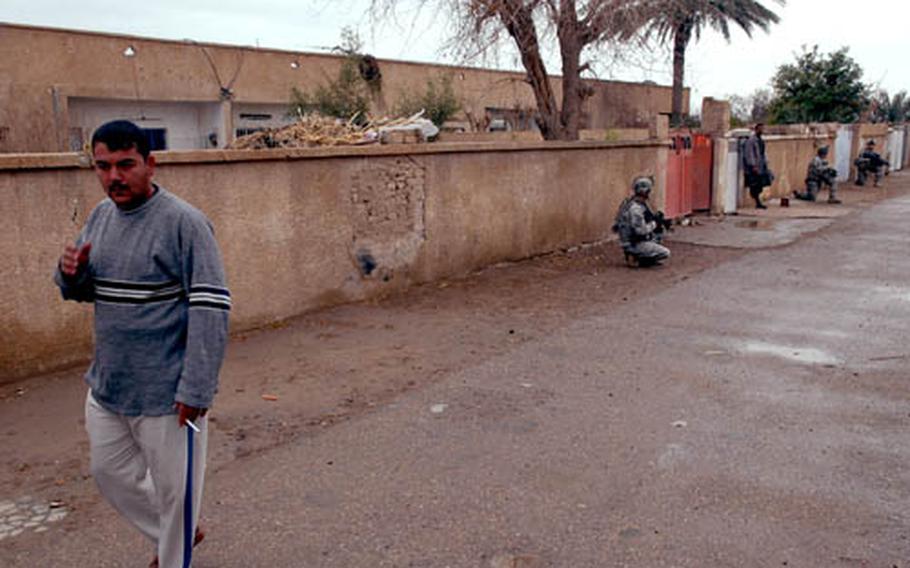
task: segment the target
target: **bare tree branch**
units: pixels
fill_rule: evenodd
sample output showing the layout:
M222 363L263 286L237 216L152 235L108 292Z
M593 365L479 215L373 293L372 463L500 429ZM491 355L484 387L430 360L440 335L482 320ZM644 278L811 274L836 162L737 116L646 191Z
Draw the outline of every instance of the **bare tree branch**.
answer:
M593 87L582 80L581 74L591 70L591 62L581 63L581 52L633 37L660 5L695 0L413 0L420 7L432 5L441 13L447 14L456 28L447 46L458 55L475 57L497 49L507 37L517 50L537 105L537 123L545 139L577 139L582 124L584 100L594 92ZM545 64L543 45L555 45L550 41L554 39L561 63L562 100L559 104ZM390 19L402 0L371 0L371 16L376 19Z

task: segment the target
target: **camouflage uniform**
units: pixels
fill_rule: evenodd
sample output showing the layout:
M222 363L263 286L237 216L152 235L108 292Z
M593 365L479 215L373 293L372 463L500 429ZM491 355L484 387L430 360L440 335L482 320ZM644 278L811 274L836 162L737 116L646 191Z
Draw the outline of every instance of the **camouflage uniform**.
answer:
M810 162L805 182L806 184L806 193L794 192L794 196L799 199L811 201L816 201L817 195L822 186L827 186L829 189L829 197L828 201L831 203L840 203L836 196L836 178L837 172L829 166L827 162L823 157L826 153L815 156Z
M868 174L873 174L874 186L879 186L883 174L883 170L887 163L881 156L870 147L867 147L854 162L857 170L855 184L859 186L864 186Z
M657 222L646 220L653 216L646 203L630 197L623 201L617 213L614 227L619 236L620 243L627 258L633 258L642 266L652 265L670 257L670 250L659 244L662 237L656 233Z

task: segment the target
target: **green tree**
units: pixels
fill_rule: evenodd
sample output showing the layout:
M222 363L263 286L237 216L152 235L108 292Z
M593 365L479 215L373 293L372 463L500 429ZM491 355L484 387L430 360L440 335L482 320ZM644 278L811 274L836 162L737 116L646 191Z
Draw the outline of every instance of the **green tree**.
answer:
M361 55L362 42L357 34L347 27L342 32L342 43L332 50L343 56L337 77L327 78L325 84L318 86L311 93L292 88L289 114L296 116L316 112L325 116L335 117L347 120L353 118L359 123L365 123L369 109L371 84L364 78L361 69L361 63L368 56Z
M771 92L767 89L758 89L746 96L734 95L730 95L726 98L731 102L731 125L735 127L739 127L748 125L752 123L768 121L769 109L771 98Z
M891 123L904 122L910 120L910 98L905 90L899 91L892 98L886 90L882 89L877 92L872 98L871 105L871 118L873 122L887 122Z
M460 110L461 106L454 92L451 75L443 75L435 79L431 79L427 81L426 89L423 93L403 95L394 109L394 114L401 116L410 116L422 110L425 111L425 117L433 122L436 126L441 127L444 122L453 116Z
M639 12L646 17L641 33L645 41L654 38L661 44L673 44L673 85L671 125L681 125L683 113L683 99L685 56L688 45L693 38L697 41L705 27L709 27L719 32L729 41L731 24L738 26L750 37L756 27L768 32L770 24L779 22L779 17L759 2L752 0L651 0L643 11ZM784 5L786 0L773 0L780 5Z
M847 123L855 122L869 105L869 88L862 81L863 69L849 56L847 46L829 54L818 52L818 45L810 50L804 48L794 64L786 64L779 67L772 81L774 96L771 106L772 121L784 123L833 122Z

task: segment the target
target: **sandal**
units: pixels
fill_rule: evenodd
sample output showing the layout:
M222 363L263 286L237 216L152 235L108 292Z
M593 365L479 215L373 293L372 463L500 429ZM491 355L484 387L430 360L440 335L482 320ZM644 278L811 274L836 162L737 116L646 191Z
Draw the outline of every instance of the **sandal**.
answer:
M204 539L206 535L204 531L199 527L197 527L194 537L193 544L194 548L200 544ZM153 559L149 565L149 568L159 568L159 560L157 554Z

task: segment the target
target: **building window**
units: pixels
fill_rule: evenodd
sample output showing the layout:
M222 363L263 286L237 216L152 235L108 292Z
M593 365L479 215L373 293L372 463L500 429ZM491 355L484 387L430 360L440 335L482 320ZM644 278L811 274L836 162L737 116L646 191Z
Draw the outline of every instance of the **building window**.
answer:
M240 113L239 117L241 119L253 121L266 121L272 119L272 115L267 113Z
M142 130L148 140L150 151L167 150L166 135L166 129L162 128L143 128Z

